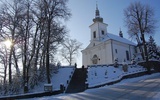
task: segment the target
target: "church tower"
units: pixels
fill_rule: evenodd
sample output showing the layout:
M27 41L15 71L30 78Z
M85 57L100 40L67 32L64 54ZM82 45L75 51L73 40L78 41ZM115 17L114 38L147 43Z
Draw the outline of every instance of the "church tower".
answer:
M88 27L90 27L91 35L91 42L94 41L99 41L103 39L103 38L107 33L107 28L108 24L103 23L103 18L100 17L100 14L97 3L96 5L95 18L93 20L93 24Z

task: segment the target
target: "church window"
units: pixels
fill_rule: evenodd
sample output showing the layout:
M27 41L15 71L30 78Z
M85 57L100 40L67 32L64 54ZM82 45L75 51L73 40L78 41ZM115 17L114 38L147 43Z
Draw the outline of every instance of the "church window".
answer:
M92 59L92 63L94 64L98 64L98 56L96 55L94 55Z
M126 59L129 60L129 53L130 52L126 51Z
M117 49L115 49L115 53L118 53Z
M103 30L101 31L102 35L104 35L104 31Z
M96 38L96 31L93 32L93 37Z

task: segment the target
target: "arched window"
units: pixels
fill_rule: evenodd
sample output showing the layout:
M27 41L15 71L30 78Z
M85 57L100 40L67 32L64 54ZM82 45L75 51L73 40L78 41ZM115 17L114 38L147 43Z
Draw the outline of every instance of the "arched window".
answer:
M94 55L92 59L92 63L94 64L98 64L98 56L96 55Z

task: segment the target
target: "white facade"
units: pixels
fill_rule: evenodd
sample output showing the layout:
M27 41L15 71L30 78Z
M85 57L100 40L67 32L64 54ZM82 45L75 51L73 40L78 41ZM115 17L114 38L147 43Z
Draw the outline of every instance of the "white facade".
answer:
M124 61L124 60L128 63L130 63L134 53L135 53L135 44L132 42L124 38L122 33L120 30L120 36L118 36L111 34L107 32L107 24L103 23L103 17L102 19L99 15L99 11L97 7L96 12L96 16L93 20L94 23L93 24L88 27L90 27L91 37L90 44L83 50L82 51L82 62L85 67L89 65L98 64L113 64L115 61L115 59L118 59L118 63L123 63Z

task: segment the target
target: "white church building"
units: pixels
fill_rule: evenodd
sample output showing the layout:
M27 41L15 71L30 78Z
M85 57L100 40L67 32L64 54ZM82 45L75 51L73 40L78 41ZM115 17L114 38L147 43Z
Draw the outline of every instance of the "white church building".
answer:
M119 32L119 36L112 34L107 31L107 26L109 25L103 22L103 18L100 17L100 13L99 12L98 7L96 7L95 17L93 20L93 24L89 26L90 30L91 38L89 45L83 50L82 51L82 63L86 68L88 65L101 64L113 64L115 61L116 58L120 64L124 62L124 61L127 63L131 63L131 60L133 56L134 53L135 55L136 44L132 42L127 39L124 38L123 35L122 31Z

